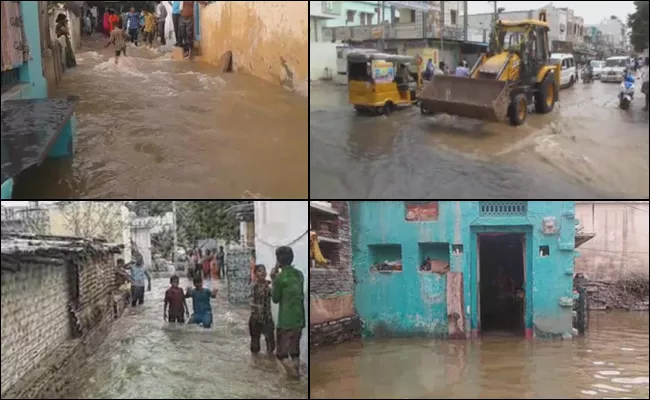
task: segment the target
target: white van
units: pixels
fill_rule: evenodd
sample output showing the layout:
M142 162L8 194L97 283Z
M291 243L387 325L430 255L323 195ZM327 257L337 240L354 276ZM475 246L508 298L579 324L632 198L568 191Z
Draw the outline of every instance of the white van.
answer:
M623 81L625 69L628 67L629 58L625 56L614 56L606 59L601 75L601 82L615 82L619 83Z
M572 87L574 83L578 81L577 71L574 58L572 54L560 53L551 54L550 64L561 64L560 85L563 87Z

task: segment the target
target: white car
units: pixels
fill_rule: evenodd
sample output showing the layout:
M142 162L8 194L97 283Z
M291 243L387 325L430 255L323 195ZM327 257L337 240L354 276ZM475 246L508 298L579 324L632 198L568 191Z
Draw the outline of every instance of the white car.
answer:
M553 53L549 62L551 64L561 64L560 83L560 87L570 87L578 81L577 71L574 58L572 54L560 53Z
M605 61L599 60L593 60L589 62L591 66L593 71L593 76L594 80L600 79L605 63Z
M606 60L603 69L601 73L601 82L615 82L619 83L623 81L625 70L628 66L629 58L624 56L617 56L615 57L611 57Z

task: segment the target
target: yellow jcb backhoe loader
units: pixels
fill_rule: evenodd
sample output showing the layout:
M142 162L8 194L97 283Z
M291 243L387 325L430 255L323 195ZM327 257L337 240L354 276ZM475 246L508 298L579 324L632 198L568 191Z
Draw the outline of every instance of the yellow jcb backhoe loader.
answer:
M528 105L534 103L536 112L542 114L551 112L558 99L560 79L560 65L550 65L550 51L548 37L549 26L546 21L546 13L543 9L539 15L539 20L526 20L513 22L498 20L488 54L482 55L470 72L470 78L442 75L436 75L431 83L425 86L418 95L422 114L442 113L491 121L504 121L509 119L512 125L522 125L526 119Z

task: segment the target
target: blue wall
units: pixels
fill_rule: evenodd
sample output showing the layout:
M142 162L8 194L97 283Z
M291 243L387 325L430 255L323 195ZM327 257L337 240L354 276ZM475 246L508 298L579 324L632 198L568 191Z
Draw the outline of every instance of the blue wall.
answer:
M571 201L561 202L527 202L527 210L521 215L484 215L480 213L480 202L440 201L438 221L424 222L410 222L405 220L405 202L371 202L351 202L351 225L354 273L356 278L355 297L356 310L364 323L364 334L387 333L400 335L421 334L443 336L447 333L446 277L429 272L419 272L419 265L425 257L450 260L450 270L463 273L467 333L478 328L477 253L478 234L485 232L514 232L524 234L526 239L525 267L526 271L526 327L529 332L563 334L571 333L572 312L570 307L560 305L572 297L575 223L575 203ZM370 272L369 266L391 256L385 252L399 252L400 245L403 265L403 272ZM543 220L546 216L556 218L557 233L547 235L542 232ZM540 256L538 248L543 245L549 245L550 256ZM452 254L452 245L463 244L463 254Z
M43 74L40 40L38 1L21 1L21 11L30 51L31 59L24 66L20 68L20 80L25 83L29 82L30 88L23 93L22 98L43 98L47 97L47 84Z

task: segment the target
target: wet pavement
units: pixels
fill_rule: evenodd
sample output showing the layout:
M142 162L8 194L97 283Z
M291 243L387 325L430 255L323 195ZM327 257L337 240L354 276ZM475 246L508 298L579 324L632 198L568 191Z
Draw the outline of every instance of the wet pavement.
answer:
M78 67L65 71L61 84L49 95L54 98L77 94L81 99L76 111L77 125L76 154L72 161L47 161L42 167L30 171L15 185L14 198L175 198L179 196L199 198L279 197L307 198L308 134L307 99L285 89L254 77L236 73L218 74L216 68L199 62L172 61L169 53L129 46L127 50L128 56L115 65L113 48L104 48L105 39L94 37L85 40L77 54Z
M595 82L591 84L579 84L560 92L560 101L552 113L545 115L529 114L526 123L518 128L504 123L489 123L445 115L421 116L418 106L402 109L387 117L359 116L348 102L346 87L327 83L314 83L310 90L310 196L317 198L360 198L429 197L457 199L483 197L550 198L631 198L648 197L648 113L642 110L644 100L640 92L628 111L619 110L617 100L618 84Z
M303 398L307 398L307 375L299 382L286 377L276 359L265 355L252 356L249 349L248 318L250 311L246 308L234 308L228 304L226 290L222 288L212 303L214 320L212 328L206 329L198 326L169 324L163 321L163 306L164 292L169 286L169 279L155 279L152 283L152 292L145 292L145 304L134 309L127 308L122 317L113 326L107 338L73 379L64 398ZM181 278L181 287L189 286L189 280ZM188 307L192 308L191 299L188 299Z
M362 343L358 341L321 349L310 355L310 398L579 398L583 399L628 398L647 399L649 394L649 322L648 313L622 312L592 312L589 331L585 337L564 341L528 340L516 338L488 338L475 342L414 339L373 340Z

